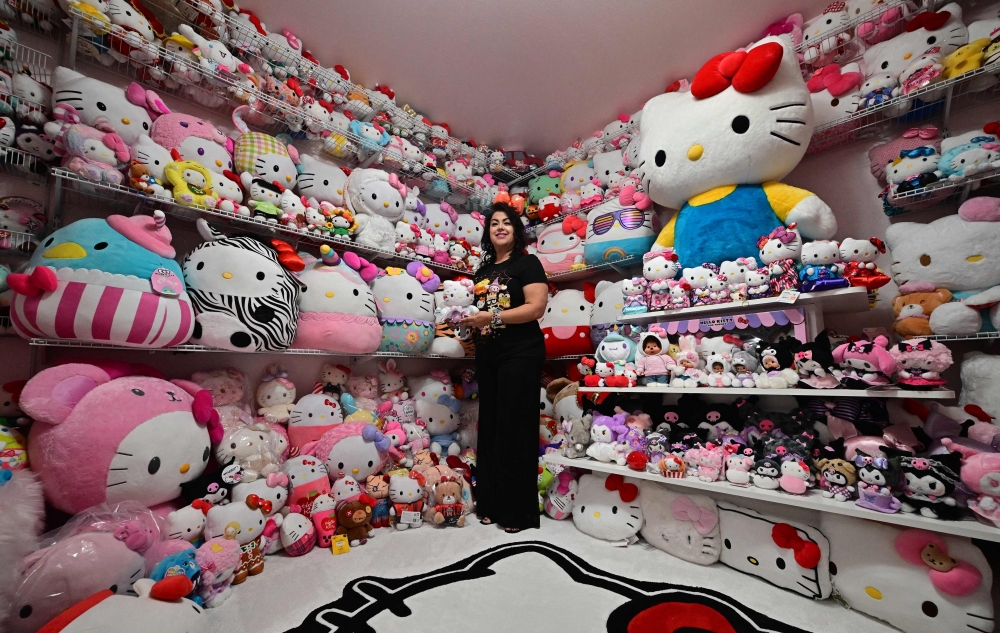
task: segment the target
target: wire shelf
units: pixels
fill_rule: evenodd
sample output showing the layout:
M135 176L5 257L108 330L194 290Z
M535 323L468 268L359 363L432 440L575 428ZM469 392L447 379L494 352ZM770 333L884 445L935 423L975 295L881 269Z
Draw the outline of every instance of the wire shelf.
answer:
M26 74L45 86L51 86L51 72L54 67L51 56L19 43L11 49L7 50L10 56L0 61L0 68L12 74ZM34 99L29 99L10 94L0 94L0 101L6 103L10 109L14 111L19 120L25 120L36 125L41 125L49 119L47 115L50 108L48 95L41 93Z
M27 254L31 252L37 243L38 238L33 234L0 230L0 254L5 254L11 251Z
M420 260L399 255L393 252L368 247L344 240L333 239L251 217L241 216L201 206L184 206L172 201L147 196L125 186L90 181L72 172L59 168L52 170L53 175L64 183L67 199L71 201L79 201L75 194L113 203L124 211L131 210L136 213L158 209L171 216L188 221L193 221L201 217L212 220L214 225L221 228L228 227L235 231L249 232L269 237L279 237L292 242L294 246L318 248L326 243L338 251L351 250L382 266L397 264L405 265L412 261L418 261L439 273L450 275L469 274L467 270L453 266Z
M568 282L587 278L605 271L613 270L627 276L627 268L641 265L642 261L641 257L632 256L612 261L589 265L567 271L552 274L547 277L548 281L553 282Z
M994 331L990 332L978 332L973 334L963 335L928 335L919 337L941 342L962 341L970 341L993 340L1000 339L1000 332Z
M37 183L45 183L45 174L48 170L47 166L33 155L18 149L8 147L0 149L0 174L16 177Z
M543 160L543 165L522 174L518 174L516 178L507 184L511 187L517 186L523 183L527 183L532 179L540 175L546 174L552 169L560 170L562 166L558 164ZM640 123L631 123L623 129L621 134L631 134L640 130Z
M842 388L822 389L800 388L776 389L765 389L741 387L711 387L707 386L690 388L664 386L608 387L579 387L579 393L641 393L725 395L765 395L840 397L910 399L955 399L955 391L946 389L916 390L903 389L895 385L889 385L885 387L866 389L850 389Z
M9 316L0 316L0 336L15 336L17 335L12 326L12 322Z
M132 347L112 344L71 340L33 338L29 340L29 345L37 347L51 347L89 349L101 349L144 352L203 353L223 353L277 355L299 355L352 358L363 357L422 358L461 360L469 360L471 357L453 357L435 354L405 354L397 352L375 352L364 354L351 354L339 353L316 349L298 349L292 348L274 351L239 351L212 347L194 344L182 344L169 347L153 348Z
M904 31L905 22L926 10L926 5L914 10L914 3L908 0L887 0L868 12L854 17L836 29L823 33L820 43L815 42L815 38L805 39L795 47L795 52L801 56L801 65L804 71L811 72L814 68L812 61L820 57L824 63L834 63L842 65L855 61L862 57L865 50L878 42L884 41ZM866 36L857 37L856 32L857 27L866 23L873 23L878 26ZM894 16L883 16L896 9L900 11ZM906 14L904 8L910 9L910 13ZM804 31L803 38L808 35Z
M890 194L884 197L884 208L886 215L893 216L909 212L926 210L957 202L961 203L968 199L972 193L978 195L1000 184L1000 168L987 171L956 181L946 180L899 194Z
M996 99L1000 90L996 75L1000 72L1000 60L989 65L951 79L929 85L907 94L890 99L876 106L863 109L844 117L817 127L813 132L808 152L817 153L841 147L847 143L884 136L893 128L912 125L917 122L941 115L947 120L951 113Z
M26 0L2 0L3 6L0 10L0 19L13 21L15 26L25 29L37 35L52 40L57 40L59 33L58 22L65 16L55 2L48 3L49 9L39 6L44 3L33 3Z

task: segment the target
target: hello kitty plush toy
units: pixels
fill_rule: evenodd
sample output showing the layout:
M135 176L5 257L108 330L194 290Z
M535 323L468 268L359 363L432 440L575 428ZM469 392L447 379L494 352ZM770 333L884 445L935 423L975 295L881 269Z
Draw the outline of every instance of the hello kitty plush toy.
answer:
M63 164L66 169L95 182L105 182L115 185L121 184L123 176L118 167L130 160L130 151L124 140L118 134L100 130L80 123L67 125L59 122L46 123L45 133L56 140L57 151L63 150ZM74 113L71 120L80 121Z
M582 532L590 536L607 541L631 543L635 541L637 533L643 524L643 514L639 501L639 488L619 474L604 475L594 474L584 474L579 481L579 489L572 511L574 525Z
M753 466L754 462L752 457L745 456L739 453L733 453L728 455L726 459L725 474L726 480L733 485L747 488L750 484L750 471Z
M681 266L675 253L668 251L656 253L646 253L643 257L643 275L648 282L648 308L654 311L668 309L670 297L670 281L674 279L681 270Z
M586 227L586 223L574 216L568 216L560 223L553 224L543 227L537 234L536 244L528 246L528 252L537 256L548 274L563 272L584 266L585 243L584 238Z
M479 309L473 305L475 298L472 281L465 277L454 280L445 280L442 285L442 305L435 310L437 322L449 322L454 324L463 319L478 313Z
M302 450L302 455L313 455L325 463L332 482L344 476L349 476L358 481L366 481L368 476L374 474L383 468L388 462L387 455L392 443L374 425L361 422L345 422L328 431L316 442L307 444Z
M248 405L244 402L244 395L249 389L247 376L240 370L232 368L196 372L192 375L191 380L210 393L213 400L213 406L220 416L220 422L225 428L253 423L253 417Z
M879 269L874 262L879 255L886 253L886 246L881 239L873 237L866 240L860 240L852 238L846 238L840 244L840 260L844 262L843 277L848 280L851 286L861 286L866 288L871 292L889 283L892 279Z
M778 37L768 37L742 52L720 54L705 64L692 81L690 92L671 92L652 98L643 109L639 171L652 201L679 210L661 232L652 250L674 248L681 261L719 263L753 253L758 238L785 224L797 223L804 237L828 240L836 231L837 224L829 207L812 193L776 182L796 166L806 151L813 128L812 106L796 57ZM713 121L710 131L693 121Z
M391 505L389 511L392 523L397 530L403 530L420 527L423 521L422 517L424 506L424 488L426 481L423 475L416 471L412 471L408 474L389 474L389 498Z
M347 179L345 196L348 208L354 213L359 229L354 240L360 244L384 250L393 250L395 233L393 225L403 218L405 197L407 189L396 176L377 169L355 169Z
M706 264L705 267L710 267L714 274L709 277L706 289L708 302L713 305L729 303L732 301L730 294L730 285L727 278L721 273L717 271L717 267L713 264Z
M802 239L795 223L791 223L788 228L778 227L768 234L760 237L757 242L758 253L763 267L768 271L771 294L776 296L781 294L784 290L796 290L800 287L797 266L802 248Z
M718 302L713 300L711 293L720 291L723 283L718 280L718 267L713 264L704 264L697 267L683 269L683 278L691 288L690 294L692 306L711 305Z
M843 266L840 262L840 252L839 245L836 241L824 240L818 240L803 244L800 257L799 269L800 289L804 292L813 292L850 287L850 282L842 277Z
M861 97L859 104L859 109L869 108L878 106L887 101L900 95L899 81L898 76L890 73L876 73L868 78L862 85L860 89ZM909 104L906 105L908 110Z
M728 287L730 297L730 301L743 302L747 297L748 292L747 273L757 270L757 263L754 257L741 257L734 261L729 261L723 262L720 266L720 274L725 277Z
M546 312L539 321L545 341L546 355L550 357L579 354L581 355L593 352L593 344L590 334L590 317L593 305L595 287L591 284L585 283L584 290L567 289L561 290L550 296Z
M887 190L891 195L900 194L922 188L939 181L943 175L939 168L939 164L941 157L937 149L932 146L923 146L912 149L901 150L900 155L888 164L885 169L886 178L888 185Z
M665 309L673 310L687 308L691 306L691 298L692 288L686 279L673 279L668 281L668 299Z
M622 282L622 291L624 298L624 307L621 314L628 315L644 313L648 311L647 290L648 292L648 280L644 277L633 277Z
M313 503L319 496L330 494L330 481L327 468L323 461L314 456L304 455L289 458L281 467L281 472L289 477L289 498L288 505L308 518L311 514Z
M408 399L409 395L406 388L406 377L397 369L395 361L391 360L384 362L378 362L379 372L379 390L383 399L395 403Z
M440 285L440 279L433 271L417 262L412 262L404 269L390 267L381 272L371 285L384 336L379 349L383 351L397 351L407 353L423 353L430 347L434 336L434 293Z
M747 300L766 298L772 295L770 280L770 273L768 269L763 267L759 269L746 272L746 296Z
M846 2L833 2L825 8L822 14L806 22L802 26L803 61L817 68L826 66L834 61L838 55L848 54L851 49L854 36L853 29L848 28L852 17L848 14Z
M290 414L293 409L296 396L295 384L287 379L287 369L281 364L272 364L265 367L265 374L256 390L255 399L258 405L257 414L269 421L273 421L282 424L287 423Z

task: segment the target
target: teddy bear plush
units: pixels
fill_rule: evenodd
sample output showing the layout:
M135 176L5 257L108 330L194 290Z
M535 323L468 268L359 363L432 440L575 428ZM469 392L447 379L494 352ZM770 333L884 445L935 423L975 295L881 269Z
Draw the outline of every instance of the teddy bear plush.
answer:
M916 336L926 336L932 334L930 322L930 316L939 306L952 302L952 293L948 290L941 288L934 288L933 283L918 283L905 284L900 287L900 293L894 298L892 303L895 320L892 326L893 331L905 338Z
M462 485L454 478L445 475L433 487L433 507L434 513L433 522L437 525L463 527L465 523L464 507L462 501Z
M367 543L367 539L374 535L374 530L371 524L372 508L375 504L375 500L363 494L360 500L346 502L337 509L337 535L346 535L351 546L355 547Z

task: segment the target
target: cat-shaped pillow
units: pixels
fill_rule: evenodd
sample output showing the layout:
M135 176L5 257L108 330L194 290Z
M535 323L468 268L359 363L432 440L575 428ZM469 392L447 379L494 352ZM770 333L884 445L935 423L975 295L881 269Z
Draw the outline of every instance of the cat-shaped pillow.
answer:
M659 483L643 481L640 485L641 494L639 500L645 521L640 533L649 544L683 560L702 565L710 565L718 561L722 547L720 533L718 509L714 500L704 495L687 495L676 492Z
M804 237L823 240L833 236L838 226L830 208L813 193L776 182L791 172L804 155L813 131L813 110L809 92L803 80L795 54L776 37L768 37L743 52L720 54L704 65L692 82L690 92L671 92L654 97L644 105L639 166L634 173L641 178L646 193L654 202L679 210L660 233L652 250L659 251L673 247L681 262L719 263L754 254L757 238L784 224L797 223Z

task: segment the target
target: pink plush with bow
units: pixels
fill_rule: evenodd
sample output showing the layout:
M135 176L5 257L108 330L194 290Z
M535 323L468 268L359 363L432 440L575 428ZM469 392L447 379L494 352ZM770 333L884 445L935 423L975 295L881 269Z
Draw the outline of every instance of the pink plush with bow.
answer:
M619 203L623 206L633 206L637 209L642 210L646 210L652 206L652 202L648 195L640 191L630 184L622 188L619 194Z
M864 79L862 74L858 72L842 73L840 67L835 64L829 64L816 71L807 83L807 87L811 93L817 93L827 89L833 97L840 97L850 92L861 85Z
M691 498L682 495L676 498L671 505L671 512L673 517L679 521L690 521L694 526L696 531L701 535L706 535L712 532L718 521L718 516L709 509L698 506Z
M389 181L390 185L398 191L405 200L407 189L405 185L401 183L399 179L395 173L389 174Z
M440 205L441 210L447 214L454 224L458 219L458 213L451 205L446 202L442 202Z

